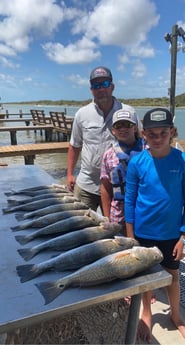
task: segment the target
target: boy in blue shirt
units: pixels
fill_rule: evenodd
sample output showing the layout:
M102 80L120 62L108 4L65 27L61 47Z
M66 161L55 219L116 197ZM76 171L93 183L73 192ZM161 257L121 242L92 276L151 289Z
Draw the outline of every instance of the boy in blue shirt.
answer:
M184 242L185 244L185 213L184 209L185 203L185 154L170 145L174 136L176 135L172 116L168 109L164 108L156 108L148 111L145 115L143 121L143 134L149 148L136 156L129 162L126 181L125 210L125 217L127 232L127 236L136 238L140 243L140 245L148 247L157 246L162 251L164 258L161 264L172 276L172 284L166 288L171 309L171 319L182 335L185 339L185 323L180 319L179 306L180 296L179 289L179 262L182 257ZM146 292L143 296L143 310L138 328L138 336L147 342L151 342L151 300L152 292Z

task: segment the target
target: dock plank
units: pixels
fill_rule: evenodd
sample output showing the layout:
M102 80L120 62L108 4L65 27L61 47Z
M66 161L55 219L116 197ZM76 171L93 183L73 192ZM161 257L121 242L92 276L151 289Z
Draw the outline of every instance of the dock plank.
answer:
M3 157L24 156L25 163L26 165L33 164L34 164L34 160L37 154L56 153L67 153L69 146L69 142L56 142L52 143L48 143L34 144L16 145L2 146L0 148L0 157L5 158Z
M17 145L17 132L19 131L23 131L34 130L36 133L36 130L40 130L40 131L44 130L45 132L45 137L46 141L51 141L52 139L52 132L54 127L52 126L54 125L37 125L39 126L34 125L32 126L12 126L14 127L8 126L1 126L0 129L0 133L3 132L8 131L10 134L10 138L12 146L13 145ZM42 135L42 132L41 133Z

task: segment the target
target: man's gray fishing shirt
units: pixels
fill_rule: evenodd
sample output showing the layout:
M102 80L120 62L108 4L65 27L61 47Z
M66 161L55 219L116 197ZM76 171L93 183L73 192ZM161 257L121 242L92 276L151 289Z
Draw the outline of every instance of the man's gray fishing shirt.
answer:
M80 108L75 115L71 137L70 142L71 145L77 148L82 148L81 155L81 162L80 171L76 181L80 188L94 194L100 195L100 173L101 165L103 154L111 145L114 140L114 137L111 132L112 124L112 116L114 112L121 108L124 108L125 105L114 98L114 103L112 109L104 120L104 114L94 102Z

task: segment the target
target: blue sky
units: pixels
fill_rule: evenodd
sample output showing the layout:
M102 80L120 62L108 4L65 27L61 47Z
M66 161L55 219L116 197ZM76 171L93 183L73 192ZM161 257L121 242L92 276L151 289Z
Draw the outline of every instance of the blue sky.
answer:
M36 101L45 99L58 100L85 100L91 98L91 93L89 89L89 76L92 69L97 66L102 65L109 67L112 71L115 87L114 95L123 99L131 98L160 97L167 96L170 85L171 57L169 50L169 44L165 41L164 36L167 32L171 34L172 28L176 24L185 30L185 0L76 0L57 1L51 0L0 0L0 95L2 102ZM180 50L177 57L176 94L185 93L185 54ZM178 37L179 42L185 45L181 37Z

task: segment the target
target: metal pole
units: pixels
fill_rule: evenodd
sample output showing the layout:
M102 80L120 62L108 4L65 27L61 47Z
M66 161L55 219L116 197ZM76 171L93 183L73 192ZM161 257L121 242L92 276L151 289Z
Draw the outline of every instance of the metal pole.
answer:
M170 110L173 117L175 116L175 97L176 79L176 73L177 55L177 41L178 31L178 27L179 26L175 25L172 27L171 44L171 79L170 98Z

